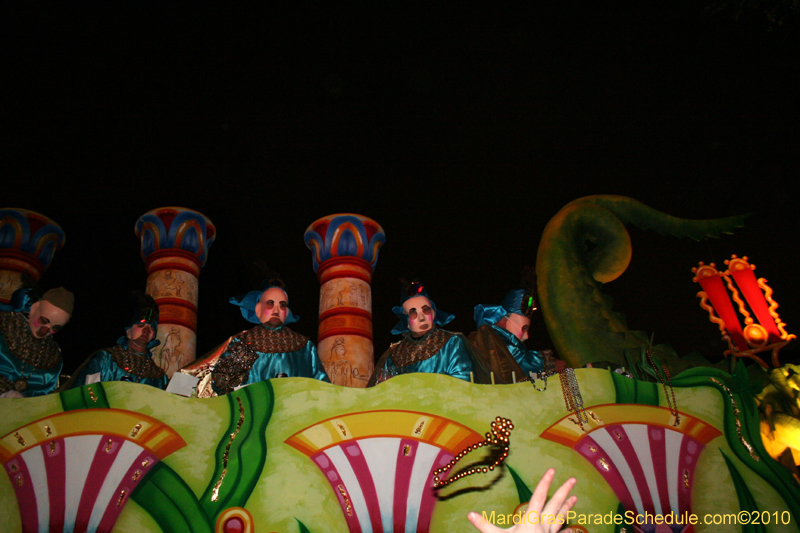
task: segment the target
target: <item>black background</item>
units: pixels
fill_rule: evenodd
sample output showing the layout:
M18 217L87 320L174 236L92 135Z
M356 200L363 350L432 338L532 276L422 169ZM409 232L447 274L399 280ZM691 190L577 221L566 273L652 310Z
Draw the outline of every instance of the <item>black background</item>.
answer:
M470 332L474 304L498 304L526 264L534 265L539 238L547 221L567 202L589 194L624 194L675 216L704 219L753 212L746 227L731 236L695 243L632 228L633 260L627 273L605 287L633 328L650 332L683 355L696 351L717 360L725 347L697 300L690 270L699 261L721 263L733 253L748 256L771 285L790 333L800 326L800 288L796 273L798 144L798 16L787 3L653 2L599 4L563 2L519 9L503 3L437 5L415 11L378 7L297 5L290 10L164 6L158 10L120 1L96 8L19 2L2 18L2 205L39 211L63 226L67 240L41 282L47 288L64 284L77 294L75 318L58 336L68 373L93 350L113 344L132 314L131 289L145 289L146 274L133 228L138 217L153 208L174 205L196 209L212 219L218 234L200 278L198 355L248 325L226 298L258 287L261 275L252 262L263 259L287 280L293 310L303 318L294 329L316 339L319 288L303 238L304 229L317 218L337 212L358 212L379 222L387 234L372 283L376 353L390 343L400 276L420 276L439 307L457 315L448 329ZM529 346L543 349L552 345L539 315Z

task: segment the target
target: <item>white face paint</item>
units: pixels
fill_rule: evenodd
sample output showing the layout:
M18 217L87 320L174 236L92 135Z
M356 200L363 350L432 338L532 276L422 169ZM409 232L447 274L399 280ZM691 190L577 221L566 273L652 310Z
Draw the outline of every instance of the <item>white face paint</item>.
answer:
M32 304L28 319L28 323L30 331L35 338L42 338L53 335L63 327L69 320L71 315L66 311L45 300L41 300Z
M530 319L519 314L513 313L506 318L502 327L517 337L522 343L529 338L528 331L529 331Z
M263 292L259 301L256 305L255 311L261 323L273 327L281 326L285 321L288 313L288 297L286 293L282 288L274 287Z
M435 313L429 299L423 296L419 296L408 299L403 305L403 311L408 317L408 321L409 329L412 334L421 334L430 331L433 326L435 318Z

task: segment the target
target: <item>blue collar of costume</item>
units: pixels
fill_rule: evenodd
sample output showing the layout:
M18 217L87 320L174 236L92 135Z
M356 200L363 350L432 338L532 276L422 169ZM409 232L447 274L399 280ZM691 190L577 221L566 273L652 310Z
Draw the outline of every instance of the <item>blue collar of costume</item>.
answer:
M399 319L398 324L390 331L394 335L398 335L408 331L408 316L403 311L402 306L395 306L392 310ZM437 310L435 303L429 298L428 299L435 314L434 324L443 326L451 322L455 317L454 315L446 312Z
M474 318L477 328L485 324L493 325L506 316L513 313L523 316L522 309L522 302L526 292L522 289L510 291L505 297L500 305L494 306L478 304L474 309Z
M239 307L243 317L250 322L256 324L262 324L255 311L255 307L264 291L271 287L266 289L257 291L249 291L245 296L230 297L228 302ZM287 309L287 315L283 325L287 325L298 321L300 317L294 315L289 307Z
M512 333L496 325L491 325L491 327L495 333L501 336L506 339L508 343L514 345L523 350L526 350L524 343L517 337Z

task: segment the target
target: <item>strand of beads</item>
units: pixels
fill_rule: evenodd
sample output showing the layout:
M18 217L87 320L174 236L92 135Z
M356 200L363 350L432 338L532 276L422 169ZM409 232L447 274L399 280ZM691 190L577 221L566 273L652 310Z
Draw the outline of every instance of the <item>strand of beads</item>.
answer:
M659 372L651 356L649 348L646 353L649 362L659 380L661 381L667 403L671 413L675 419L673 426L677 427L680 423L680 417L675 398L674 391L666 364L662 364L662 369L666 378L666 381Z
M510 444L509 438L510 433L514 426L510 419L503 418L498 416L491 424L491 431L485 434L485 440L469 446L460 452L445 466L434 471L434 480L433 489L441 488L467 476L479 473L486 473L492 471L504 461L508 455ZM502 447L502 453L494 461L491 465L480 467L473 467L460 472L451 478L441 480L440 476L448 471L452 468L465 456L481 447L490 445Z
M585 412L582 397L574 368L568 367L559 372L562 389L562 393L564 397L566 409L575 414L579 425L583 430L583 424L588 424L589 420Z
M675 419L673 426L676 427L680 425L680 417L675 397L674 387L672 386L668 368L666 364L662 364L662 368L666 378L666 383L665 388L667 385L671 394L671 403L668 402L668 406L670 409ZM665 394L666 396L666 389Z
M556 374L555 369L555 363L552 354L552 350L543 350L541 353L543 357L543 367L541 372L537 373L531 372L529 376L531 382L534 389L538 391L543 392L547 390L547 381L548 377L551 377ZM537 379L541 379L544 385L543 388L536 387L536 383Z
M530 372L530 380L534 389L538 391L543 392L547 390L547 381L548 377L550 377L555 373L544 371L538 374L536 373ZM536 382L539 378L542 380L544 385L542 389L536 386Z
M707 378L722 388L728 395L732 405L732 408L735 419L735 423L737 435L740 442L747 450L752 459L756 461L760 460L753 447L743 436L741 428L741 422L739 418L740 410L731 390L719 380L713 377Z

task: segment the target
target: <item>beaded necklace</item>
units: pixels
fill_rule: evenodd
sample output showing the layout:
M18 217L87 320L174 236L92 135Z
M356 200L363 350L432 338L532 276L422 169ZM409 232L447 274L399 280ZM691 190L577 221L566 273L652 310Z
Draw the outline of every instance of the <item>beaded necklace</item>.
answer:
M485 440L469 446L456 455L448 464L434 471L434 479L433 488L438 489L448 485L462 478L470 475L492 471L504 461L508 455L510 445L509 436L514 426L511 420L498 416L491 424L491 431L485 434ZM473 451L485 446L491 446L497 449L502 449L502 453L499 453L490 466L472 466L459 472L450 478L440 480L440 476L452 468L464 457Z
M13 382L13 389L19 392L24 392L28 387L28 380L36 368L22 360L22 367L21 376ZM26 366L31 366L31 370L26 375L24 371Z
M669 371L666 364L662 364L662 368L664 375L664 377L660 374L652 358L649 347L646 351L647 358L656 375L662 384L666 400L670 411L674 418L673 426L676 427L680 425L680 417L675 398L674 389L671 383Z
M583 402L574 368L568 367L559 372L562 392L567 410L575 414L578 421L578 425L583 429L583 424L588 424L589 420L584 410Z

